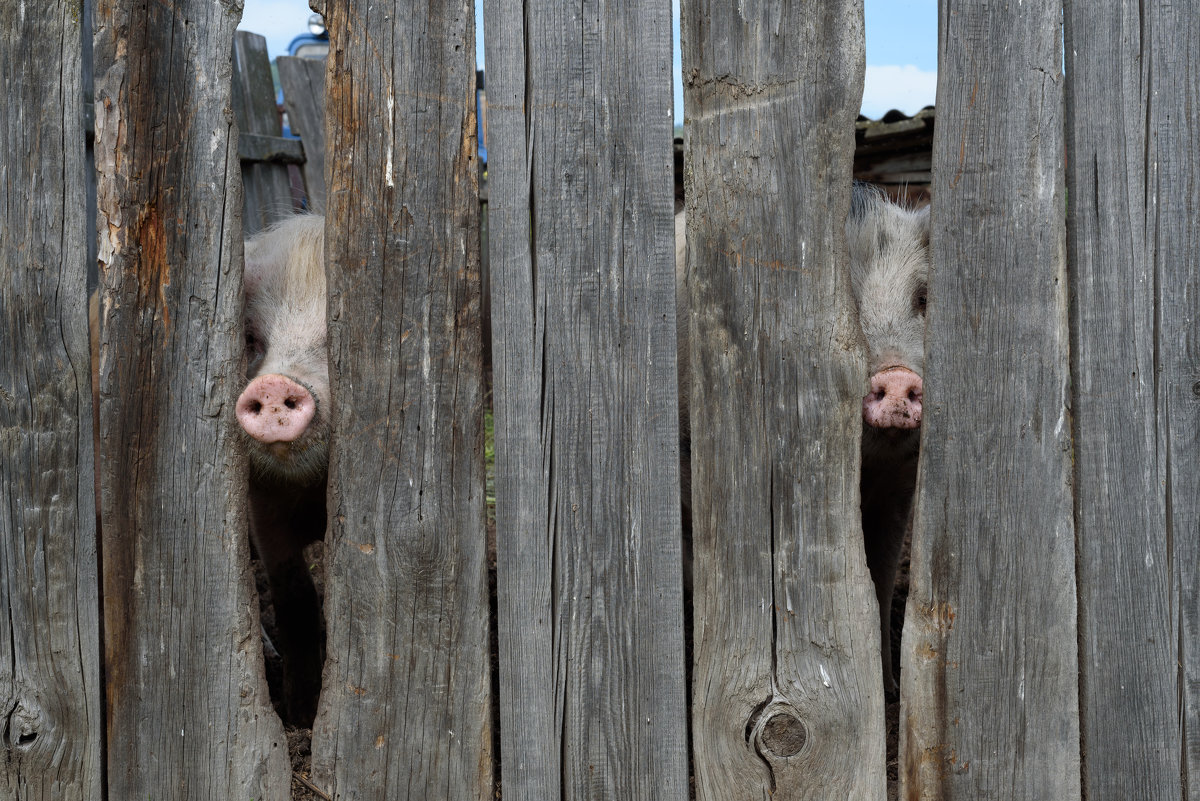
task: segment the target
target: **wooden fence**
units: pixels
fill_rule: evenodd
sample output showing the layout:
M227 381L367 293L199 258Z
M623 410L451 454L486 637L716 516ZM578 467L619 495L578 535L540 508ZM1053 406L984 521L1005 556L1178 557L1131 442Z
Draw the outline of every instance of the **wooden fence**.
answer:
M864 56L861 3L683 2L692 381L676 390L669 5L486 1L497 534L495 602L489 602L485 517L473 8L468 2L414 6L323 1L331 36L324 127L333 438L327 543L328 660L313 741L313 782L334 799L875 799L888 794L875 603L863 556L856 502L863 355L852 311L843 239ZM933 240L922 452L901 677L899 791L904 799L1184 799L1200 797L1200 269L1200 16L1181 4L1029 0L1029 4L940 3ZM7 14L0 30L0 65L7 89L0 146L0 333L0 797L18 799L288 799L285 735L267 697L246 534L245 465L232 437L241 366L241 240L264 204L243 213L231 56L238 1L98 2L90 57L78 3L50 0ZM98 450L93 454L85 301L88 240L96 235L101 309ZM682 548L677 392L691 399L692 549ZM87 229L83 60L94 57L97 232ZM94 520L93 469L99 471L101 534Z

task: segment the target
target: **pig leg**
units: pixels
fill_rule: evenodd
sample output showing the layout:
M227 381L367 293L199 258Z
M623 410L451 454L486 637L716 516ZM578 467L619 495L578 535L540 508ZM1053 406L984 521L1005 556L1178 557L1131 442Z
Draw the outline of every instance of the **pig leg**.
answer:
M275 487L265 490L252 485L250 492L251 535L256 552L263 562L270 584L278 632L277 647L283 659L284 685L283 707L287 722L306 727L312 724L320 691L324 644L322 607L302 552L304 546L322 537L326 521L325 494L322 488L289 491Z

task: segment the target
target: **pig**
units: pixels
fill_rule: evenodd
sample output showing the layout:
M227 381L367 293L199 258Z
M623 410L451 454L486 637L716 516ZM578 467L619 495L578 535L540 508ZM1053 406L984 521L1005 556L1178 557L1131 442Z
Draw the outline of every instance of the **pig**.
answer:
M326 291L323 252L324 217L297 214L265 230L245 242L244 317L247 382L236 403L236 416L248 458L250 536L269 579L278 630L277 648L283 660L283 709L285 721L309 727L315 715L322 666L321 605L301 549L325 535L330 422L328 418L329 381L326 324Z
M890 201L877 187L855 182L846 229L852 290L867 351L869 388L862 401L862 419L860 501L865 552L879 604L884 688L888 695L896 695L891 643L891 605L898 563L910 521L919 452L923 389L925 320L930 268L929 239L929 207L911 210Z
M879 605L883 687L889 696L897 693L891 649L891 605L898 563L909 524L918 461L923 384L925 315L929 266L929 209L907 209L889 201L878 188L857 182L853 185L851 210L846 222L851 288L868 354L868 373L862 378L869 389L862 400L862 418L860 507L866 557ZM680 400L682 510L685 555L690 553L691 492L690 483L690 429L687 402L690 386L687 319L686 213L680 212L675 216L677 333ZM689 559L685 558L685 574L690 571Z

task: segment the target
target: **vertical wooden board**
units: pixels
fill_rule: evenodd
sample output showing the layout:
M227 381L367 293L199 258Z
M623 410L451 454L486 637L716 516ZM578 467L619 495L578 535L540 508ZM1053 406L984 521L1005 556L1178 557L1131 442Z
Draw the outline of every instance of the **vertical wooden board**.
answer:
M283 135L276 101L274 85L264 36L245 31L237 31L234 36L233 55L232 106L239 132L279 137ZM293 212L292 194L286 165L275 163L245 163L241 169L243 192L243 234L248 237Z
M1179 585L1172 594L1172 625L1165 636L1178 639L1178 663L1161 667L1167 672L1178 670L1180 708L1163 722L1167 733L1160 746L1164 751L1176 744L1176 726L1182 724L1182 798L1200 799L1200 458L1200 269L1197 264L1200 242L1200 81L1195 65L1200 64L1200 17L1194 7L1159 1L1143 7L1149 37L1141 57L1150 59L1151 86L1147 116L1150 142L1145 159L1149 176L1147 214L1153 222L1150 233L1155 244L1155 271L1159 292L1156 328L1158 333L1157 376L1160 429L1165 432L1165 463L1168 559ZM1151 615L1141 633L1143 642L1159 621ZM1172 772L1157 779L1165 789L1178 776ZM1137 643L1139 647L1162 648L1158 643Z
M527 59L526 16L521 8L504 0L484 0L484 16L492 133L489 155L487 221L491 273L493 397L495 445L498 676L502 791L511 797L556 801L562 797L561 701L555 690L560 669L555 657L554 577L550 499L552 491L540 402L545 345L546 317L537 298L532 246L534 220L526 107Z
M101 476L108 797L112 799L283 799L289 797L288 762L281 724L270 706L263 671L260 629L248 558L245 467L233 414L242 364L240 203L236 135L230 110L231 45L241 3L188 1L166 5L120 0L101 0L96 8L96 155L98 171L101 305L99 457Z
M695 649L692 717L697 798L881 799L885 796L884 727L877 605L865 563L858 503L859 436L867 372L850 290L844 223L849 206L854 134L864 72L862 3L851 0L813 6L765 0L735 4L696 0L682 4L682 30L688 136L687 211L693 524Z
M551 799L687 799L688 789L682 617L671 184L670 5L664 0L649 4L535 2L522 6L490 1L486 5L490 120L489 193L496 426L499 642L502 775L504 797Z
M1072 508L1063 168L1061 5L1045 0L1018 7L946 1L940 4L938 114L934 143L933 271L929 295L920 474L908 603L902 642L901 778L904 799L1076 799L1080 798L1074 530Z
M276 61L292 134L300 135L304 149L305 161L301 167L309 200L309 209L323 213L326 206L325 171L325 62L320 59L281 56Z
M315 782L337 799L486 799L491 795L492 772L482 395L479 333L478 216L475 145L473 9L468 0L415 8L399 2L328 1L321 9L332 36L328 63L326 140L331 152L326 229L333 439L331 455L327 547L327 664L313 744Z
M1196 472L1190 466L1196 452L1195 404L1190 385L1197 366L1193 349L1191 370L1159 372L1163 367L1183 368L1188 331L1187 282L1192 282L1190 316L1195 320L1195 233L1191 233L1196 205L1195 155L1170 151L1169 141L1197 144L1195 135L1186 133L1186 81L1192 80L1183 55L1187 25L1162 4L1084 3L1066 2L1069 244L1072 275L1072 360L1076 474L1075 480L1080 618L1080 669L1085 796L1090 799L1179 799L1181 791L1180 647L1193 640L1183 629L1176 576L1194 587L1197 559ZM1173 543L1167 517L1173 494L1176 499L1189 497ZM1173 465L1167 443L1180 433L1188 456ZM1173 493L1172 466L1186 489ZM1193 250L1171 253L1171 244ZM1172 421L1171 407L1185 411Z
M97 289L97 276L96 197L96 181L94 151L94 125L93 30L93 0L83 0L81 24L82 42L82 90L84 110L84 123L86 144L85 155L85 192L87 258L87 289L90 294Z
M5 77L5 99L0 112L0 238L0 490L0 723L3 757L0 761L0 796L15 800L88 801L101 797L101 701L92 427L87 334L84 134L80 17L76 2L46 2L8 13L0 29L0 69Z

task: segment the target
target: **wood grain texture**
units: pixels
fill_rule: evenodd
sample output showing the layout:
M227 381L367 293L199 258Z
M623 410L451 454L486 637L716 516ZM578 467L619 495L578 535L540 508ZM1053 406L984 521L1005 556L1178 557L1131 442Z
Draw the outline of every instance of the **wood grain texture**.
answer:
M333 438L331 455L327 546L327 663L313 742L313 780L334 798L426 801L490 799L493 769L488 644L483 416L479 321L477 161L475 149L473 8L468 0L417 7L402 2L329 1L322 6L331 35L328 65L326 138L330 155L326 244Z
M230 109L231 43L241 3L193 0L167 5L125 0L100 0L96 5L96 155L98 172L101 304L99 457L101 474L108 798L115 799L283 799L289 797L289 769L281 724L270 707L263 671L260 629L248 559L245 464L235 437L234 411L242 367L240 197L235 133Z
M280 138L282 130L265 39L256 33L237 31L234 36L233 57L232 106L240 132ZM293 202L287 167L283 164L245 162L241 169L243 189L243 234L248 237L293 212Z
M102 797L101 739L102 735L93 448L86 303L85 154L79 3L45 2L8 13L0 31L0 69L5 77L5 98L0 110L0 313L0 551L0 797L13 800L84 801Z
M1076 799L1080 798L1074 529L1071 488L1071 442L1063 175L1061 6L1047 0L1017 6L944 1L940 3L938 109L934 145L933 271L929 295L921 458L909 595L902 642L901 795L907 799Z
M1165 671L1178 670L1180 708L1164 722L1167 735L1160 739L1164 749L1174 744L1174 726L1182 724L1182 794L1184 799L1200 799L1200 269L1196 268L1200 244L1200 78L1196 67L1200 62L1200 16L1193 7L1160 1L1145 5L1150 37L1142 56L1151 58L1152 89L1147 117L1151 139L1145 160L1149 170L1147 214L1153 212L1151 234L1156 245L1155 266L1159 289L1157 378L1160 428L1165 430L1167 528L1168 556L1180 586L1171 594L1177 606L1167 636L1178 638L1178 662L1162 665ZM1153 780L1164 788L1172 788L1173 772ZM1126 798L1147 798L1151 796L1126 794Z
M862 4L851 0L812 5L765 0L732 4L693 0L682 7L684 89L688 125L687 222L693 505L695 647L692 718L697 799L884 799L884 730L877 605L863 554L858 487L861 399L866 390L866 363L851 297L844 229L850 194L854 131L864 72Z
M310 210L324 212L326 204L325 163L325 65L323 60L307 58L281 56L277 60L278 71L292 133L300 136L304 147L305 161L301 168L307 192Z
M487 214L492 314L492 346L497 548L497 616L499 711L502 791L523 798L556 801L564 797L559 742L562 708L556 688L563 674L555 655L557 622L554 616L554 551L550 534L552 485L545 444L540 400L544 385L542 374L546 316L538 313L532 241L534 223L526 106L528 50L523 10L517 5L499 0L484 0L489 106L489 198Z
M1200 474L1198 470L1200 389L1200 283L1194 261L1200 242L1195 223L1200 205L1199 87L1193 68L1200 56L1200 23L1193 12L1166 3L1085 5L1067 2L1070 239L1073 275L1073 356L1081 641L1081 688L1085 795L1090 799L1178 799L1197 795L1200 769L1200 615L1196 612L1200 588Z
M682 800L688 798L675 355L670 102L670 6L663 0L649 4L530 2L524 6L488 0L489 201L497 471L498 603L502 776L505 798Z

